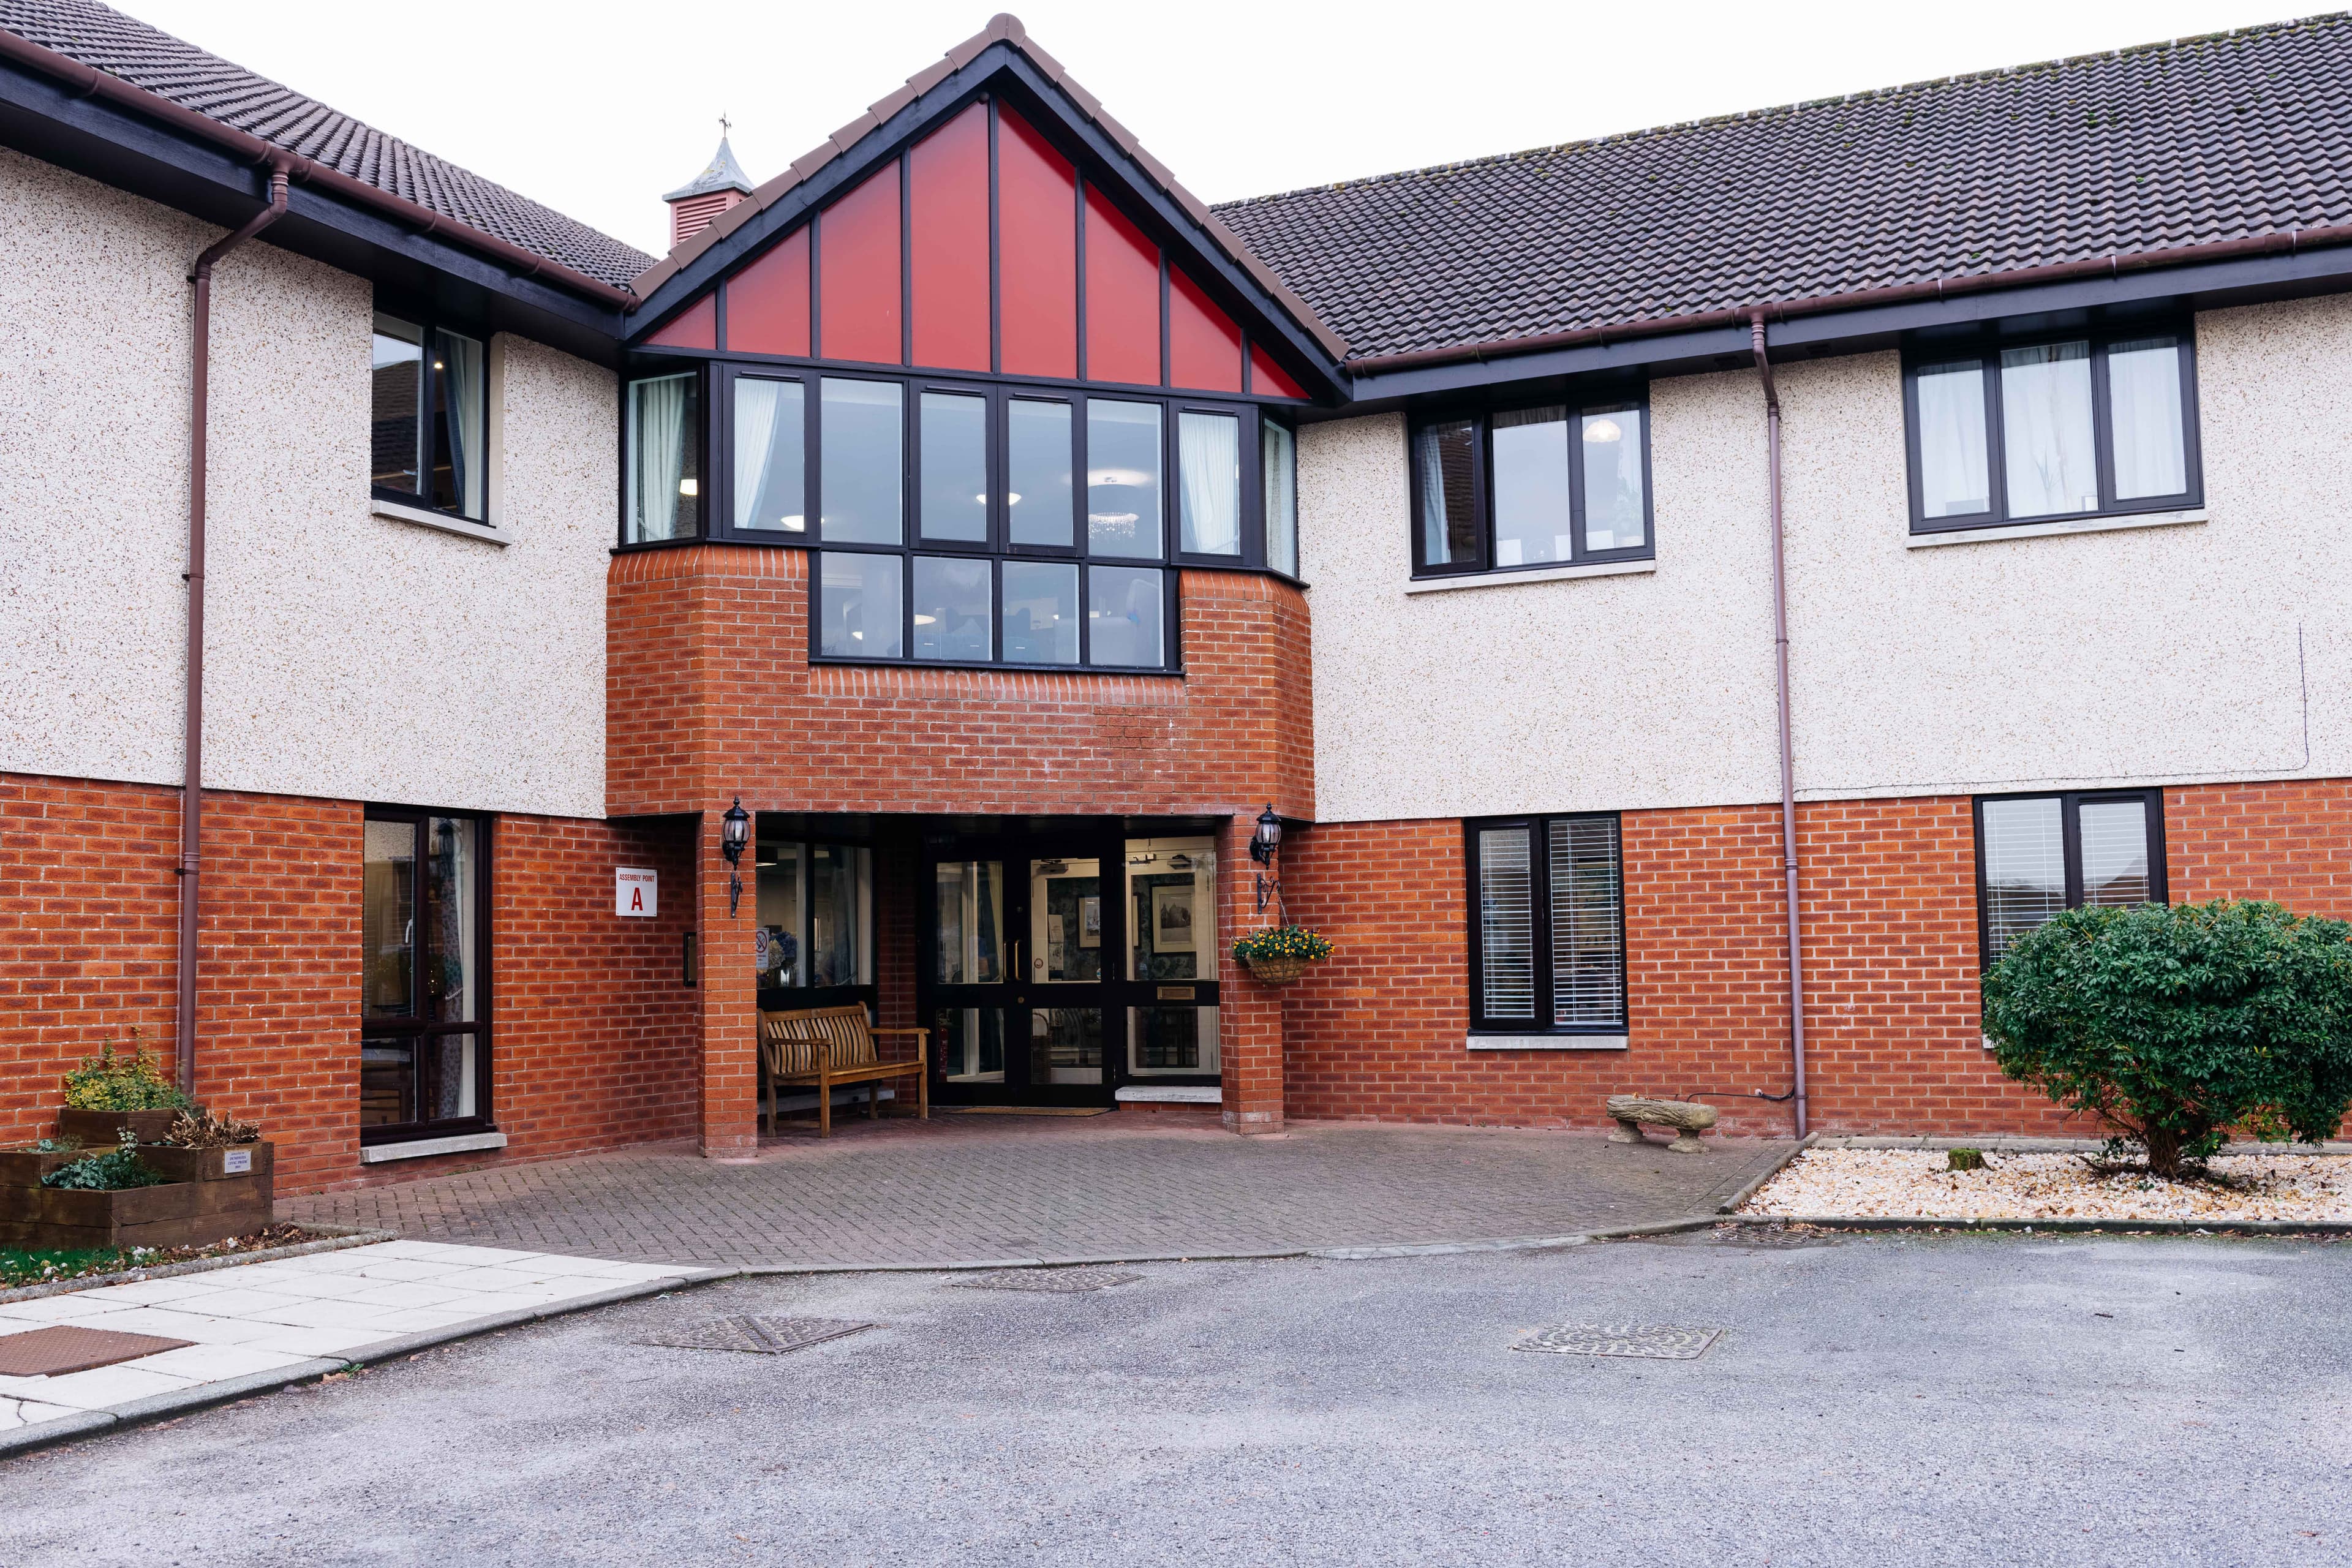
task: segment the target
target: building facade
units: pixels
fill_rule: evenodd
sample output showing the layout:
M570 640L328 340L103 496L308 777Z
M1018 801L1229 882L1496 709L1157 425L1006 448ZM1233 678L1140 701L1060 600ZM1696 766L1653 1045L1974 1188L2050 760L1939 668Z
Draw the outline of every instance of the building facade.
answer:
M12 283L0 501L0 1138L43 1131L64 1068L131 1030L185 1067L199 1099L269 1126L295 1189L688 1137L716 1158L756 1155L761 1014L857 1002L884 1026L926 1027L934 1101L1197 1108L1245 1132L1313 1117L1594 1126L1611 1092L1706 1096L1734 1131L2055 1131L2055 1111L2000 1077L1978 1027L1978 982L2007 940L2070 903L2253 897L2352 915L2345 414L2330 374L2352 345L2352 162L2317 84L2352 59L2352 23L2295 23L1208 208L1005 16L758 186L726 149L673 199L675 249L657 260L95 4L0 5L0 237ZM1280 988L1234 963L1234 939L1286 918L1329 936L1334 956ZM201 334L188 281L197 253L254 221L267 226L215 259ZM178 947L194 882L195 963Z

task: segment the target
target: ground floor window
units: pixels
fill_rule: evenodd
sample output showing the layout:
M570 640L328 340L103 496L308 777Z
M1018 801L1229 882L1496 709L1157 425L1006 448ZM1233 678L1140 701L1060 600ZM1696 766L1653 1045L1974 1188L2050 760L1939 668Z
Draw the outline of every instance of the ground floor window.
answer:
M1980 947L1984 966L1990 968L2016 939L2065 909L2166 901L2160 790L2135 790L1982 797L1976 802Z
M363 823L362 939L362 1011L361 1024L361 1125L363 1142L486 1128L490 1122L489 878L489 819L466 814L371 806Z
M1479 820L1465 825L1468 868L1471 1029L1507 1033L1619 1034L1626 1026L1622 883L1619 818L1611 813Z
M763 819L757 837L757 923L753 939L760 1007L764 1010L792 1010L875 1002L873 850L868 847L794 835Z

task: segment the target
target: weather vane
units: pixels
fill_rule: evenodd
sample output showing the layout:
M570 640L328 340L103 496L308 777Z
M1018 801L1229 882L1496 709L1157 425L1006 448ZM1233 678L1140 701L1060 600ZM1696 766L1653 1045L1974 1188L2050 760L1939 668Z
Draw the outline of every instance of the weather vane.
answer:
M724 110L718 119L722 130L722 139L724 139L731 129L731 122Z

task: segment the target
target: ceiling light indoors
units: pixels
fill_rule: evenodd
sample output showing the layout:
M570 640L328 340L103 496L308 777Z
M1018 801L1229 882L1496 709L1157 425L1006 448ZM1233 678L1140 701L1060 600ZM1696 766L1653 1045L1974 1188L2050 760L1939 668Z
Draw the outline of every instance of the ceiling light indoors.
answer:
M1614 443L1622 438L1622 428L1612 419L1602 417L1590 420L1584 428L1583 438L1587 443Z
M698 483L696 479L687 478L680 480L678 486L678 493L685 497L694 497L698 495Z

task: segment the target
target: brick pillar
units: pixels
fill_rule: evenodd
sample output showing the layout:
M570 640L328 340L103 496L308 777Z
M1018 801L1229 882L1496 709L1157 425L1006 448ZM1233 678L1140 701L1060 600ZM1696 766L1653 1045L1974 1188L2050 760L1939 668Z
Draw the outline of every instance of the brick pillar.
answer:
M1262 916L1255 908L1255 867L1247 853L1255 818L1236 816L1220 827L1217 963L1221 1002L1220 1048L1223 1074L1223 1121L1227 1130L1244 1134L1277 1131L1283 1127L1285 1085L1283 1014L1279 989L1257 981L1231 956L1231 944L1246 931L1275 923L1272 908Z
M744 884L739 913L729 917L729 868L720 850L723 806L703 812L697 841L699 919L699 1143L704 1157L728 1161L757 1157L758 1074L756 1054L757 1004L752 937L757 910L754 867L748 848L741 872Z

